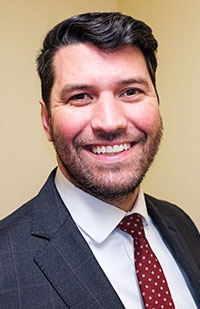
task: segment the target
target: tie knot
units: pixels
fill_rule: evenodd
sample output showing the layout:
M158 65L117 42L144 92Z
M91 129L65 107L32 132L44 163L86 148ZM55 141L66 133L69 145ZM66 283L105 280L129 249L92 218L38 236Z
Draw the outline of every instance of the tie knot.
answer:
M138 238L145 237L144 229L143 227L142 216L139 214L135 213L125 217L122 219L118 226L119 229L129 234L134 238Z

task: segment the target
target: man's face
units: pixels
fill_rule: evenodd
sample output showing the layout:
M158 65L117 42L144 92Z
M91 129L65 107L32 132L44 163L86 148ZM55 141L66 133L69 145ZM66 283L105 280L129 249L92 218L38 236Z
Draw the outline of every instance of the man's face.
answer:
M49 140L54 142L58 160L58 165L69 180L84 190L104 199L116 198L135 190L154 158L161 138L162 126L156 93L148 72L144 58L140 50L131 46L127 46L113 52L105 53L90 44L74 44L59 49L55 54L54 63L55 80L51 94L51 115L50 120L43 102L42 107L42 115L44 127Z

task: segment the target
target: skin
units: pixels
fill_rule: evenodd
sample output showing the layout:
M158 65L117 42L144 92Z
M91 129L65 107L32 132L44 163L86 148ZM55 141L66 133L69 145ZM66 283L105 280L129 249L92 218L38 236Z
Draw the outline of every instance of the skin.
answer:
M58 165L67 179L85 191L126 211L132 208L137 197L139 184L154 158L162 135L162 125L156 93L146 66L145 60L140 50L135 47L127 46L113 52L102 52L93 45L80 43L62 47L56 52L53 63L55 75L55 79L51 93L50 106L51 115L49 117L44 100L40 101L42 108L41 112L44 129L49 141L53 141L57 154ZM123 152L98 154L94 152L97 147L119 145L130 144L131 148Z

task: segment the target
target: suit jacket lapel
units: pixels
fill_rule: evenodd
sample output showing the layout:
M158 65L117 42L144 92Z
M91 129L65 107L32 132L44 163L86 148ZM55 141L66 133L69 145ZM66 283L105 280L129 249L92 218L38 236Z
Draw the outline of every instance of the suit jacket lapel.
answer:
M197 247L198 243L193 241L192 237L190 241L190 235L188 235L188 231L186 225L185 227L182 220L180 224L178 224L178 220L176 220L176 215L174 210L172 215L167 205L160 205L157 207L160 202L146 195L146 200L148 212L159 231L172 253L174 257L180 266L184 274L186 275L189 285L188 285L197 303L199 303L200 297L199 283L200 273L200 260L198 255L199 247ZM178 217L180 217L180 212ZM190 230L191 232L191 225Z
M118 308L120 309L125 308L95 258L86 242L76 226L69 213L60 198L53 183L53 176L52 174L36 200L37 205L33 214L32 235L49 240L47 246L45 241L44 248L34 259L46 277L69 308L109 308Z

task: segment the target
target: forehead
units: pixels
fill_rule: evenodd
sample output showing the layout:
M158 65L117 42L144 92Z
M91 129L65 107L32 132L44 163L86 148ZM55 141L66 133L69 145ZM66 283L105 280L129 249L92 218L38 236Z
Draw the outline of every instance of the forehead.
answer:
M119 79L120 76L131 75L130 78L135 75L144 77L151 82L144 57L141 51L136 47L127 45L115 51L107 52L102 51L93 45L79 43L62 47L55 53L53 64L55 76L55 82L68 82L74 78L77 82L81 82L85 79L89 79L90 78L99 82L103 79Z

